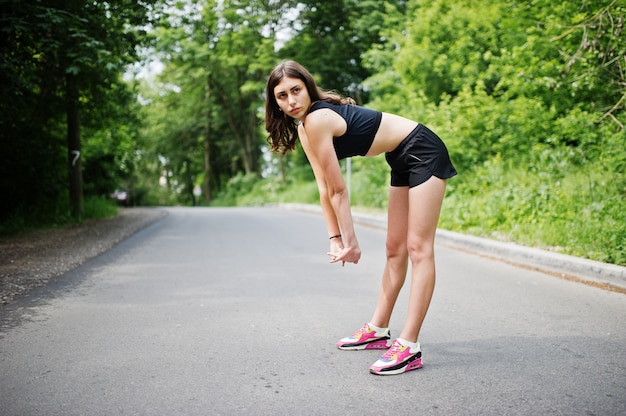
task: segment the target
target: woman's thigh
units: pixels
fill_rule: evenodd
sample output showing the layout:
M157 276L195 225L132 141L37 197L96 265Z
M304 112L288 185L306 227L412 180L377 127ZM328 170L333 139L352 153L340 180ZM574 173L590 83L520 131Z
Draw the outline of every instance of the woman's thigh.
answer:
M408 227L409 199L409 190L408 186L397 187L392 185L389 190L388 209L387 240L387 251L402 249L406 252L407 231Z
M446 180L433 176L425 182L410 189L408 193L408 209L407 218L408 242L410 248L424 244L432 246L434 239L438 221L446 187Z

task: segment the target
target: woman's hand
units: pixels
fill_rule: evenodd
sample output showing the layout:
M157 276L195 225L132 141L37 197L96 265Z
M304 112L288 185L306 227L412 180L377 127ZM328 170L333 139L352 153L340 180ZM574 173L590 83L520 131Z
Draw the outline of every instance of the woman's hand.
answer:
M330 263L334 263L341 262L342 266L344 266L346 262L357 264L359 260L361 255L361 251L359 247L344 247L341 239L332 239L330 245L330 250L327 254L331 257Z

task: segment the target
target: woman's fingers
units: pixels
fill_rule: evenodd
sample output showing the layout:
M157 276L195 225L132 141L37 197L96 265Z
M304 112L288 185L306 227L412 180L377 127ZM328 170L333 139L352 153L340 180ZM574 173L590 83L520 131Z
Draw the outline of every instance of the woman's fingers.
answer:
M339 253L335 252L330 252L326 253L331 257L330 263L342 262L342 267L347 262L357 264L359 260L360 256L355 254L355 253L348 249L344 248Z

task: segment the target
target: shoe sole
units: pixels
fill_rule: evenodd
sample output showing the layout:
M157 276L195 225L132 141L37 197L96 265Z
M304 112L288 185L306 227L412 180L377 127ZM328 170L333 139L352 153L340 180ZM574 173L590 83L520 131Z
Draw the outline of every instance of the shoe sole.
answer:
M370 343L356 345L352 344L344 345L338 345L338 348L342 350L370 350L368 349L377 350L388 349L392 346L390 340L378 340Z

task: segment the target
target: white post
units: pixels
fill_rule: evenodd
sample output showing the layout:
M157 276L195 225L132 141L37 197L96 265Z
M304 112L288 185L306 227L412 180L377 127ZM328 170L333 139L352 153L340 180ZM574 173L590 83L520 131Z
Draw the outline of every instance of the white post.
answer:
M350 197L351 193L351 159L349 156L346 160L346 182L348 194Z

